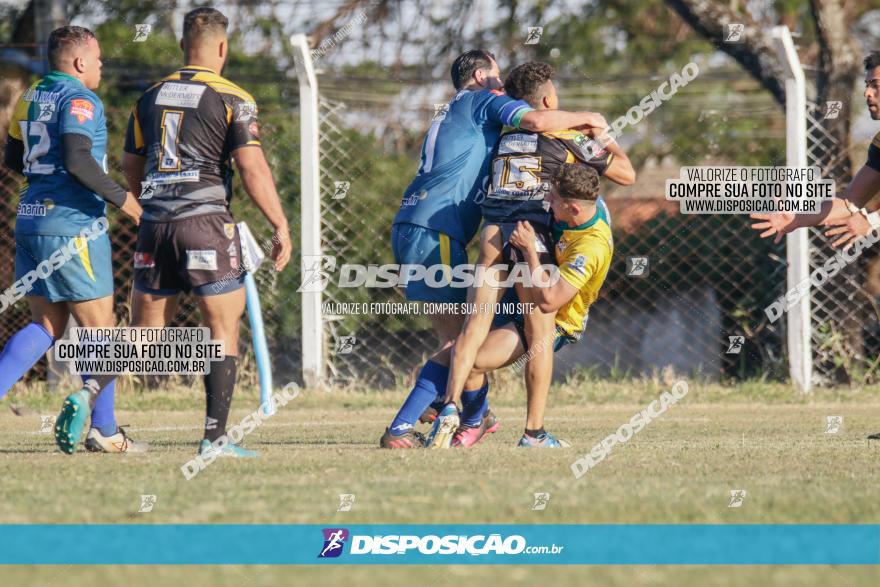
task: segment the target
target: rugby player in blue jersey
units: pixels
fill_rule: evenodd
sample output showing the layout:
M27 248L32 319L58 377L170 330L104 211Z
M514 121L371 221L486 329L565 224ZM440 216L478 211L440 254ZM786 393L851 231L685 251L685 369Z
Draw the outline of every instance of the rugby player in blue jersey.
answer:
M445 107L439 109L423 142L420 167L415 178L406 190L393 223L391 239L396 264L429 267L439 265L450 267L467 263L466 246L477 233L481 220L478 194L486 189L492 152L504 126L540 132L578 128L603 128L608 126L599 114L588 112L568 112L554 109L536 110L523 100L514 100L503 93L499 67L492 53L477 48L458 55L451 68L451 78L457 93ZM409 301L448 303L466 302L466 287L432 287L423 279L414 279L405 284L405 294ZM461 330L464 314L432 314L432 325L440 340L440 348L448 346Z
M569 112L556 109L533 109L525 100L516 100L503 94L500 70L491 52L477 49L466 52L457 57L451 68L452 81L457 93L445 107L439 109L423 143L420 166L416 177L406 190L392 228L392 244L396 264L426 267L442 265L450 268L467 262L466 247L478 231L481 220L480 201L489 185L489 169L493 150L505 126L538 132L572 129L603 129L608 125L600 114L588 112ZM422 278L404 284L407 300L444 303L461 303L466 301L467 287L433 287ZM431 315L432 325L440 341L440 350L448 348L461 331L465 313L438 313ZM429 362L419 373L419 382L446 383L448 373ZM409 431L408 423L390 428L382 442L393 444Z
M94 92L101 80L101 51L94 33L82 27L66 26L52 32L47 45L51 72L33 84L20 98L13 113L6 145L5 164L27 178L21 190L15 228L16 247L15 270L17 284L33 283L26 295L33 321L9 338L0 357L0 398L54 345L72 315L80 327L113 327L113 279L110 238L106 233L105 202L110 202L139 223L142 208L132 194L124 190L107 176L107 132L103 104ZM61 449L69 454L75 451L84 422L91 411L91 426L85 443L88 450L103 452L143 452L147 445L132 441L116 423L114 416L114 376L83 376L85 386L79 394L86 402L81 408L67 401L56 424L56 439ZM73 434L68 426L72 417L81 421ZM65 262L58 251L77 251Z

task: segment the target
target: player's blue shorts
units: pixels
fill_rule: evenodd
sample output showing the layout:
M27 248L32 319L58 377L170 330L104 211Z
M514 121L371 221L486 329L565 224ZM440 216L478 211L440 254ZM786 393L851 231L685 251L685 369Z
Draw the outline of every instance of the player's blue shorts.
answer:
M101 298L113 294L113 276L110 237L105 232L90 240L84 237L33 235L16 234L15 280L24 279L23 286L30 289L25 295L45 297L49 302L74 301L83 301ZM66 262L56 251L65 251Z
M419 265L427 268L438 265L445 265L451 267L467 263L468 259L464 246L444 233L409 223L403 223L392 226L391 239L395 262L400 265ZM404 288L407 299L411 301L446 303L465 303L467 296L467 288L448 285L433 286L424 279L410 280Z

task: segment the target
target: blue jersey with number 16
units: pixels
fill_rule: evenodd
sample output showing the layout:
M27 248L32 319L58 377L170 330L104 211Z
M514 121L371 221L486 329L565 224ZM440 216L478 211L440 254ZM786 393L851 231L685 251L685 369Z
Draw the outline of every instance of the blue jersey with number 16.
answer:
M57 71L53 71L29 88L18 101L9 128L9 136L24 143L24 172L27 181L23 187L18 207L15 230L17 234L68 236L78 236L82 230L91 226L95 219L105 214L105 203L103 199L83 186L64 169L61 136L67 133L77 133L87 136L92 142L91 155L106 172L107 168L106 156L107 134L103 104L97 95L72 76Z
M476 197L487 181L492 150L504 126L518 127L523 116L532 109L525 101L513 99L496 90L462 90L448 104L439 108L423 144L418 174L405 192L394 224L409 223L441 232L466 246L478 230L481 219L480 207Z

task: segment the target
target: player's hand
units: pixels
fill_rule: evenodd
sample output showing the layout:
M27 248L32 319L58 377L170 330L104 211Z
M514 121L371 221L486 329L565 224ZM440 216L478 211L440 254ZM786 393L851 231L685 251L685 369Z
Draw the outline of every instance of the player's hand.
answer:
M609 126L605 118L601 114L592 112L581 112L586 117L587 121L586 123L577 129L582 131L585 134L593 138L597 138L606 134Z
M789 212L778 212L767 214L750 214L750 219L763 221L751 225L751 229L761 230L760 238L766 238L775 235L774 243L779 243L784 235L797 228L796 221L796 215Z
M135 224L139 225L143 210L136 197L130 192L126 192L126 198L123 204L120 208L122 212L132 218Z
M509 239L511 244L524 251L532 252L536 250L535 244L536 240L536 234L531 224L527 221L519 221Z
M292 246L289 233L289 230L287 226L276 228L273 237L273 249L271 257L274 261L274 269L280 273L288 263L290 259L292 251Z
M871 227L864 215L859 212L848 217L829 221L825 224L836 227L824 232L825 236L838 238L832 242L832 246L848 248L853 245L855 241L865 236L871 231Z

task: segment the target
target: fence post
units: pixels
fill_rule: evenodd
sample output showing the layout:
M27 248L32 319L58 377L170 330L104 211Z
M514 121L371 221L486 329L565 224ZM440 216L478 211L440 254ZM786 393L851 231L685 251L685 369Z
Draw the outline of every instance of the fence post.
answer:
M797 303L787 312L787 340L789 369L791 380L800 391L810 392L812 384L811 316L809 282L809 234L807 230L797 230L786 235L787 277L787 291L807 279L808 288ZM806 90L804 74L788 28L784 25L772 28L772 37L783 67L786 93L786 165L790 167L807 167L806 118Z
M295 34L290 38L295 52L295 64L298 79L300 100L301 150L301 273L303 285L313 264L317 262L319 267L322 253L321 238L321 205L319 153L319 137L320 123L318 105L318 87L307 37L303 34ZM325 379L326 366L324 348L324 332L321 308L322 300L322 288L302 287L301 292L302 352L302 371L304 386L309 387L320 385Z

